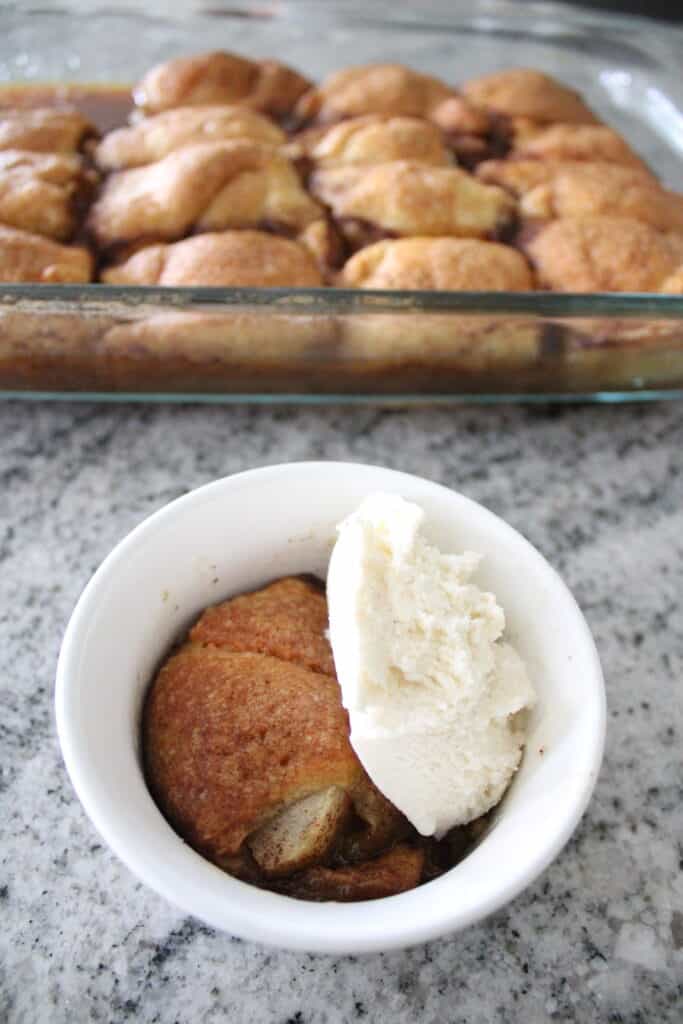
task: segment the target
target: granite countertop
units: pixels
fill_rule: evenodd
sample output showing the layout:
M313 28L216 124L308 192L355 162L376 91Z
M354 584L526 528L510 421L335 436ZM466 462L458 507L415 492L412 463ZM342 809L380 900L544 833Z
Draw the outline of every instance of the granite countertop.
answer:
M4 402L0 407L0 870L0 1021L16 1024L100 1021L318 1024L361 1020L476 1024L559 1021L679 1024L683 1005L683 639L683 405L425 410L252 408ZM510 906L460 935L402 952L358 958L331 958L276 952L236 940L182 916L132 877L102 844L80 807L62 765L54 728L53 683L60 638L80 590L111 547L140 520L170 499L217 476L264 464L309 458L369 461L414 472L456 487L505 517L543 551L569 583L587 615L603 659L609 705L606 759L593 801L571 842L545 874Z

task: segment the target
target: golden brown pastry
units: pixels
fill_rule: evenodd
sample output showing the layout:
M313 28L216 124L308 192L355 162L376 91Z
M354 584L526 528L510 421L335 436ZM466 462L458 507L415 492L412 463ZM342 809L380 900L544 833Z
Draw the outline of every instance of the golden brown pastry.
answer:
M544 123L560 122L578 124L595 124L599 121L577 93L552 77L537 70L521 68L513 68L466 81L462 88L467 99L480 106L510 117L521 117Z
M636 168L650 174L645 164L617 132L603 125L554 124L547 126L537 126L515 138L510 154L510 159L536 159L556 161L581 161L611 163Z
M559 219L528 233L522 240L523 249L534 266L541 286L555 291L572 292L657 292L664 288L678 290L675 286L681 281L676 272L683 266L683 237L673 234L665 234L638 220L611 216L592 216L584 218Z
M308 91L297 104L296 115L301 121L328 124L344 119L367 115L398 116L416 117L435 121L444 131L480 135L486 134L492 125L489 115L458 93L455 88L436 78L400 64L388 63L356 66L343 69L328 76L321 85Z
M683 231L683 195L664 190L656 181L637 169L610 164L579 163L571 167L560 167L549 181L537 185L520 198L520 216L531 219L549 219L596 216L615 216L633 218L660 230Z
M443 103L457 96L454 89L438 79L399 64L371 64L346 68L329 75L321 85L307 92L297 104L296 113L303 120L324 123L370 114L432 118Z
M86 139L95 135L94 126L76 108L66 107L35 107L31 108L8 108L0 109L0 150L15 149L49 153L77 153Z
M666 190L644 169L607 163L526 159L511 159L496 161L485 161L478 166L475 173L480 180L506 188L520 198L519 214L529 219L549 219L579 216L622 216L637 219L661 230L683 231L683 196Z
M454 311L445 315L372 313L370 309L367 316L347 316L341 321L338 360L342 377L355 392L400 394L413 391L429 394L443 394L509 387L512 373L516 389L522 391L536 382L540 354L540 333L537 321L530 317L510 317L507 321L484 316L467 316Z
M134 90L135 103L147 113L156 113L176 107L215 104L241 104L276 117L282 117L290 112L299 98L310 86L310 82L295 70L275 60L254 61L221 50L188 57L175 58L154 67L143 78Z
M363 772L349 742L347 717L340 700L335 678L268 655L190 643L163 665L147 699L144 717L144 743L147 777L153 793L173 826L209 859L238 853L246 837L291 803L333 785L348 790Z
M100 277L105 283L123 285L266 287L313 287L322 285L322 277L309 251L296 242L267 233L246 230L202 234L174 243L149 246L139 250L123 263L105 270Z
M440 315L373 314L370 309L368 317L349 316L342 322L339 360L360 380L373 381L376 390L417 386L431 390L457 388L458 382L478 374L491 377L517 372L521 385L524 373L535 365L539 355L537 326L520 318L507 322L479 316L468 317L454 311ZM533 277L524 258L508 246L478 240L443 238L415 238L377 243L357 253L345 266L338 283L353 287L372 288L507 291L523 291L533 287Z
M92 173L86 170L81 157L71 154L50 154L8 149L0 152L0 223L15 227L59 241L67 241L72 237L78 224L80 208L92 191L95 179Z
M115 322L109 314L84 316L80 311L73 312L74 305L70 302L61 313L38 308L31 310L10 308L6 304L0 312L0 387L10 390L97 390L99 385L97 341ZM67 284L82 283L67 279Z
M674 294L683 294L683 260L680 266L671 274L666 277L660 286L659 291L663 293Z
M518 197L523 196L539 185L546 184L554 179L560 172L575 169L579 162L573 162L533 159L511 158L498 160L488 160L479 164L474 173L478 179L488 184L495 184L508 190Z
M206 609L190 632L190 639L197 643L208 643L238 651L252 651L298 664L312 671L334 676L335 672L331 648L325 634L328 625L327 606L324 590L317 583L296 577L288 577L275 581L263 589L233 598L219 605Z
M38 235L16 229L0 226L0 281L10 283L38 282L48 284L85 283L92 280L93 258L86 248L63 245Z
M325 125L347 119L370 115L427 119L437 125L442 131L446 144L467 167L499 149L500 124L485 111L477 107L446 83L400 64L371 64L342 70L331 75L318 87L305 94L297 104L296 116L300 123Z
M330 372L337 332L336 324L329 318L313 317L304 313L296 314L240 312L166 313L120 323L102 336L98 344L101 388L106 389L145 392L157 390L190 393L196 392L299 393L310 391L335 391L339 384Z
M326 632L327 608L322 585L307 579L286 577L258 590L204 611L181 650L166 661L150 689L143 713L143 741L146 775L153 795L171 824L201 853L236 875L307 899L374 898L414 886L421 880L424 850L396 847L395 857L389 850L404 837L418 838L405 819L372 785L350 745L348 719L342 703Z
M544 159L512 157L507 159L482 161L477 167L474 173L478 179L488 184L495 184L508 190L518 197L522 197L540 185L547 185L559 176L574 175L578 170L579 178L601 176L606 175L608 180L614 181L611 168L617 166L617 179L620 175L620 166L603 162L596 163L585 161ZM627 180L631 181L635 175L641 175L650 185L658 183L645 168L627 167Z
M292 164L272 148L248 141L227 141L187 146L175 151L156 163L143 167L114 173L106 180L99 198L91 208L87 224L98 244L103 247L138 240L176 240L190 231L213 231L230 228L269 227L296 234L323 215L321 207L307 195Z
M349 119L325 128L312 129L294 138L287 148L288 155L293 159L308 158L317 166L344 164L363 165L382 163L397 160L406 160L438 166L451 164L452 160L444 144L441 132L437 126L423 119L412 117L383 115L368 115Z
M411 238L393 241L383 241L362 249L348 261L339 276L339 284L344 286L377 289L404 289L494 291L521 291L533 288L532 274L525 259L511 247L500 244L469 239L441 238Z
M338 225L353 248L374 240L371 235L440 236L484 237L499 234L507 229L515 216L516 202L502 189L483 185L467 173L457 168L434 167L407 161L397 161L368 167L343 166L320 169L311 176L310 187L313 194L329 206Z
M95 159L99 167L108 171L140 166L156 162L175 150L190 144L240 139L276 146L283 144L286 137L280 128L270 119L246 107L223 105L180 107L141 120L132 125L120 128L105 135L95 150Z

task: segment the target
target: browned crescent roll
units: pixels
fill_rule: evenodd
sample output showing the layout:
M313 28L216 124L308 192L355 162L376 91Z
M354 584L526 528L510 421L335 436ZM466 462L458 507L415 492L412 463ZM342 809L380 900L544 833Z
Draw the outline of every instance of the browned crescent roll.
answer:
M633 218L660 230L683 232L683 196L664 189L658 183L637 169L609 164L583 163L558 173L545 183L541 183L520 198L520 214L522 218L535 219L611 216Z
M290 804L332 785L348 791L363 772L348 740L348 719L339 699L338 684L334 678L264 654L224 649L207 644L190 643L164 665L152 688L145 707L144 736L147 776L154 796L172 825L209 859L238 853L246 837Z
M539 330L532 320L503 320L482 316L470 317L452 312L445 315L378 314L365 317L349 316L341 323L339 358L344 361L349 375L357 375L358 380L394 381L400 387L415 378L429 382L454 381L471 374L523 374L535 366L539 356ZM438 238L410 238L380 242L362 249L349 260L339 276L338 283L348 287L384 289L472 291L523 291L533 288L533 275L525 258L509 246L472 239Z
M368 115L349 119L326 127L311 129L294 138L287 148L288 155L294 159L307 158L317 166L344 164L366 165L404 159L437 166L445 166L452 162L439 128L426 120L414 117L385 115Z
M317 584L297 578L283 578L261 590L234 598L217 606L206 609L190 633L191 640L197 643L209 643L232 650L258 652L303 666L312 671L334 676L335 671L331 648L325 634L327 627L327 604L324 592Z
M341 230L354 248L356 222L360 222L390 236L438 236L485 237L498 234L506 229L514 219L517 203L507 192L495 186L483 185L471 175L455 167L435 167L408 161L395 161L368 167L345 166L322 168L312 175L310 185L312 193L329 207Z
M89 251L83 247L63 245L39 235L7 227L0 226L0 281L11 283L36 282L50 284L65 284L87 283L92 279L93 260Z
M441 238L408 238L404 239L382 241L361 250L348 261L339 276L339 283L344 286L380 289L392 289L524 291L533 288L533 277L526 261L516 250L501 244L471 239Z
M276 314L269 316L247 311L231 313L164 313L116 324L99 339L98 348L101 388L136 391L165 390L177 392L222 392L226 390L257 393L330 387L329 359L333 357L337 328L334 321L317 317Z
M95 159L99 167L108 171L140 166L156 162L182 146L198 143L242 139L274 146L282 145L286 137L280 128L268 118L245 107L226 105L180 107L141 120L134 124L117 129L105 135L95 150Z
M308 250L296 242L267 233L245 230L202 234L174 243L148 246L139 250L123 263L105 270L101 276L102 281L111 284L126 285L257 287L314 287L323 284L320 272Z
M683 263L683 236L663 233L635 219L599 216L586 218L560 219L522 235L522 245L536 271L540 285L554 291L583 292L653 292L664 291L679 292L683 283L680 274Z
M327 611L324 592L316 580L287 578L204 611L181 649L166 661L150 689L142 716L146 774L152 793L171 824L194 848L236 876L307 898L374 898L419 883L424 851L418 848L394 859L388 852L411 832L408 822L372 785L350 745L348 718L343 706L326 635ZM326 869L320 877L305 873L321 867Z
M256 228L268 225L296 234L323 216L320 206L304 191L293 165L273 148L249 141L226 141L189 145L174 151L158 162L142 167L115 173L109 176L98 199L91 208L87 226L101 247L139 240L176 240L192 230L199 232L236 228Z
M15 149L47 153L75 153L79 151L85 139L96 134L93 124L75 108L64 106L58 107L0 108L0 150Z
M535 69L513 68L469 80L462 87L466 97L477 105L511 117L521 117L544 123L558 122L580 124L595 124L599 121L577 92L564 85L549 75Z
M297 104L296 113L300 119L324 124L370 114L424 118L435 121L446 130L485 132L489 124L488 114L475 108L451 86L435 77L421 73L401 64L387 63L363 65L345 68L330 75L320 85L306 93Z
M223 103L238 103L277 117L290 113L299 98L310 86L310 82L295 70L275 60L252 61L247 58L223 51L214 51L194 56L174 58L149 70L134 90L135 103L150 114L177 107Z
M559 161L581 161L611 163L637 168L649 173L649 169L628 144L616 131L604 125L559 123L529 127L516 135L509 155L511 159L535 159Z
M520 198L539 186L550 184L560 177L577 179L592 180L596 175L601 176L606 175L606 179L611 182L615 180L612 173L616 168L617 180L621 178L620 171L625 170L628 182L643 178L650 184L659 185L644 168L616 166L604 161L561 160L511 156L509 159L485 161L479 164L474 173L479 180L504 187Z
M560 218L610 216L632 218L663 231L669 230L683 232L683 195L666 190L644 167L619 165L615 163L524 159L501 160L480 163L475 173L480 180L505 187L520 197L519 210L521 218L547 220Z
M79 222L80 208L92 192L96 179L94 173L86 168L80 156L69 153L50 154L12 149L0 150L0 223L47 237L57 241L68 241L73 235Z

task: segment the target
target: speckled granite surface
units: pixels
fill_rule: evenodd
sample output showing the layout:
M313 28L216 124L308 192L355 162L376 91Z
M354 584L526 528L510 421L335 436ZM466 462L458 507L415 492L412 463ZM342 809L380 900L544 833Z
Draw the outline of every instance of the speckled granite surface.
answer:
M0 413L0 1021L15 1024L127 1021L330 1023L356 1020L477 1024L560 1021L679 1024L683 1013L683 485L683 406L427 411L321 410L4 403ZM385 464L440 480L484 503L522 530L564 575L586 612L605 664L609 707L607 756L594 800L571 843L541 879L507 909L459 936L387 956L333 959L265 951L185 919L134 880L103 846L78 805L61 763L53 722L53 678L61 634L80 590L104 555L138 521L174 496L220 475L271 462L310 458L347 459Z

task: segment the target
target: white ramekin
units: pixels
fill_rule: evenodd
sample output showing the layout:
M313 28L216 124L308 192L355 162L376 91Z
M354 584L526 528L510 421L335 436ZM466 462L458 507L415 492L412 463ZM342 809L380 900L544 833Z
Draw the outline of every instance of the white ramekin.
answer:
M495 911L538 877L566 843L584 811L598 775L604 743L605 699L600 663L587 624L567 587L538 551L504 521L476 503L444 487L410 475L367 465L321 462L280 465L253 470L213 482L170 503L133 530L104 561L83 592L67 628L58 664L56 694L57 725L64 758L79 799L101 836L135 875L184 911L236 936L270 945L321 953L362 953L406 946L459 930ZM443 876L412 891L381 900L351 904L305 902L263 891L230 877L194 852L168 825L150 796L141 773L139 723L143 695L161 658L205 606L289 573L312 572L324 576L337 525L369 492L396 492L424 506L430 538L446 551L476 550L485 556L477 581L496 594L507 614L508 636L524 657L538 694L524 759L485 839L465 860Z

